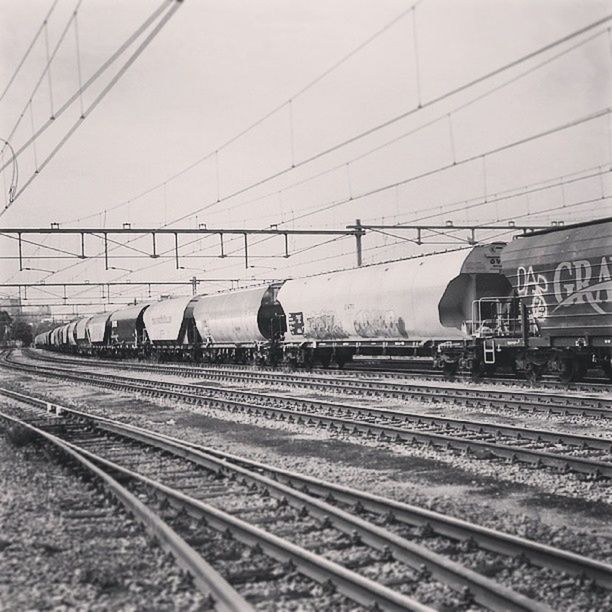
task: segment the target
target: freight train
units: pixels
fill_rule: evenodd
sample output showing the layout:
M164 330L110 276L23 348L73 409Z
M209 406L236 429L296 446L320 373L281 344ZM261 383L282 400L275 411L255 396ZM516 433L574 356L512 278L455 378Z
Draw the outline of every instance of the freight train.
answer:
M36 337L35 346L87 355L215 362L340 366L354 359L425 359L451 376L460 369L479 376L503 367L535 380L545 372L556 372L563 381L579 380L589 367L599 367L612 380L612 218L520 235L508 243L495 243L324 274L223 293L146 302L112 312L79 319Z

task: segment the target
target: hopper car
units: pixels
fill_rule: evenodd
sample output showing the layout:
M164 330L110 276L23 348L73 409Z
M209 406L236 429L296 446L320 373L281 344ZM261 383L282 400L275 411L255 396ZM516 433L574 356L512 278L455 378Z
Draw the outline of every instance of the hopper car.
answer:
M494 243L280 282L239 290L149 302L70 322L35 338L36 346L79 354L211 362L287 364L295 366L342 365L354 359L423 359L450 375L465 370L478 377L501 367L535 380L545 372L556 372L562 380L579 380L590 367L600 367L612 380L612 218L521 235L508 243Z

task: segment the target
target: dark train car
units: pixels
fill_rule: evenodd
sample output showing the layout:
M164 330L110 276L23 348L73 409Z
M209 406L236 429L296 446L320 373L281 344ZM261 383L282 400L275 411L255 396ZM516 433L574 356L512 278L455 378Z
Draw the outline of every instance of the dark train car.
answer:
M81 352L89 343L89 339L87 333L87 325L92 317L83 317L77 320L75 328L74 335L77 347L77 352Z
M108 319L109 333L107 349L113 354L122 355L135 354L143 344L145 336L144 333L145 327L143 319L144 312L150 306L150 302L138 304L112 312Z
M516 238L504 248L501 258L503 274L509 279L518 302L516 306L500 301L496 317L489 320L488 327L493 328L492 339L499 351L514 347L515 367L536 376L546 370L558 372L563 380L578 380L591 365L598 365L611 376L610 360L612 349L612 220L608 218L534 233Z

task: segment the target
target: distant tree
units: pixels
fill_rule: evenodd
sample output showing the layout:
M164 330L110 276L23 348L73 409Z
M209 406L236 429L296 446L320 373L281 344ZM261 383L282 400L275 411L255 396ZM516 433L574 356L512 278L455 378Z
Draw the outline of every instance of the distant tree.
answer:
M9 333L9 329L12 323L12 319L9 314L5 311L0 311L0 341L4 341L8 339Z
M41 333L43 333L53 329L59 325L55 320L42 320L33 325L34 329L34 334L35 336Z
M24 321L17 319L12 325L10 329L10 336L15 340L20 340L24 346L29 346L33 341L33 337L32 326Z

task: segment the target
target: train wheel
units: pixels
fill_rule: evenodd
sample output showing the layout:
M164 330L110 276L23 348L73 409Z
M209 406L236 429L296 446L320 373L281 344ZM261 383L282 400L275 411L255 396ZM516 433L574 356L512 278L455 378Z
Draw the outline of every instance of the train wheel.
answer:
M558 377L561 382L565 383L569 383L575 380L577 372L577 363L572 357L561 359Z
M604 373L608 378L611 382L612 380L612 365L611 361L607 360L602 362L601 366Z
M470 372L471 378L474 381L478 381L482 379L487 373L487 368L483 363L475 361Z
M526 377L528 381L532 384L536 384L541 378L545 368L545 366L533 363L528 363L526 367Z
M586 374L588 369L587 364L583 361L578 361L577 363L576 372L574 377L574 381L579 382L583 380Z
M443 364L443 373L445 378L449 380L453 380L457 373L459 365L457 361L453 362L445 361Z

